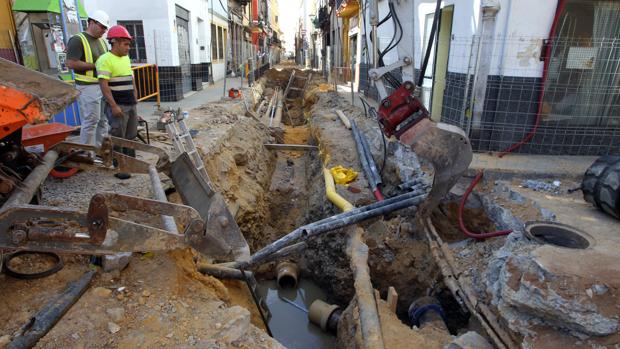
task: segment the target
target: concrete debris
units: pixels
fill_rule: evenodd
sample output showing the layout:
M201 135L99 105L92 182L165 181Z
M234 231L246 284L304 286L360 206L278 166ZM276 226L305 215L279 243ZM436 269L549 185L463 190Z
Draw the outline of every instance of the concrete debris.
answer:
M116 270L122 271L129 263L131 259L132 253L130 252L122 252L115 254L102 256L102 261L101 261L103 272L110 272Z
M118 322L122 321L125 315L125 311L124 308L120 307L116 307L114 308L110 308L106 309L106 313L110 318L113 322Z
M250 328L250 312L245 308L238 306L234 306L226 310L226 318L231 319L223 324L214 337L218 340L226 344L230 344L240 339L247 333Z
M120 331L121 327L115 323L113 322L108 322L107 326L110 333L114 334Z
M551 182L546 182L538 180L533 180L529 179L521 182L521 187L527 188L531 189L535 191L543 191L555 194L560 194L563 192L560 188L561 182L556 180Z
M620 324L617 318L618 314L608 315L610 309L601 309L591 297L583 297L588 295L586 290L580 290L569 285L575 285L575 278L564 275L556 275L545 269L530 255L516 255L508 258L505 264L501 269L498 282L500 313L502 313L501 309L507 306L527 315L537 317L554 326L570 331L580 332L587 335L598 336L610 335L620 330ZM511 318L513 314L503 312L504 317Z
M112 290L102 287L97 287L93 289L93 294L94 294L99 297L104 298L108 297L112 294Z
M11 341L11 336L9 335L2 335L4 336L0 336L0 348L3 348L7 346Z
M442 348L444 349L493 349L493 347L486 339L476 332L470 331L457 337L454 341L447 345Z
M400 142L383 138L375 119L363 117L363 110L352 106L335 92L317 92L316 86L310 86L303 101L289 101L281 129L270 129L246 114L242 103L231 101L211 103L192 110L188 121L197 146L216 190L222 194L251 247L256 250L304 223L332 215L335 209L326 203L321 168L340 164L361 173L348 188L338 187L339 194L358 207L375 201L354 154L355 146L349 130L343 127L332 109L337 108L357 124L368 140L372 156L379 167L385 160L383 194L388 198L409 189L398 186L406 182L432 184L433 170ZM497 327L524 343L523 348L541 348L528 345L528 340L559 332L587 346L592 338L620 333L620 308L616 299L619 281L610 277L587 277L549 267L536 252L547 246L529 240L523 233L524 223L531 220L556 221L556 213L537 204L537 195L562 199L572 180L539 180L492 180L481 183L465 205L468 217L465 223L480 231L511 229L512 233L505 237L480 241L463 237L453 214L471 178L463 178L441 205L439 218L446 226L437 228L458 282L467 286L467 300L496 317ZM121 273L131 260L131 252L102 257L103 274L96 281L96 288L86 293L66 319L84 327L57 326L41 343L41 347L66 346L82 341L86 347L103 343L110 347L284 348L251 323L257 318L251 297L230 284L195 272L198 257L190 250L133 259L131 268ZM392 286L399 291L397 310L403 310L414 299L430 291L442 293L455 304L450 317L463 311L442 282L437 262L411 211L404 210L365 225L369 268L374 288L383 291ZM327 292L331 301L346 308L340 320L336 348L361 348L359 302L355 299L350 264L344 253L347 237L339 231L307 242L304 251L295 255L304 274ZM462 333L465 328L484 328L484 322L453 325L462 334L457 337L425 328L413 329L376 297L384 345L389 348L488 349L493 347L477 332ZM43 188L48 205L82 208L95 191L110 191L152 198L147 179L138 175L120 184L101 173L81 172L63 182L51 179ZM267 82L258 82L253 90L264 98L277 94L290 73L273 70ZM320 152L269 151L263 144L314 145ZM262 278L273 273L273 265L266 264L254 272ZM10 342L11 336L0 336L0 349ZM169 141L165 134L155 135L151 139ZM258 103L253 98L249 109L255 110ZM15 329L6 327L1 332L14 333ZM173 193L170 202L181 202ZM563 212L551 205L561 219ZM21 297L19 292L5 292Z

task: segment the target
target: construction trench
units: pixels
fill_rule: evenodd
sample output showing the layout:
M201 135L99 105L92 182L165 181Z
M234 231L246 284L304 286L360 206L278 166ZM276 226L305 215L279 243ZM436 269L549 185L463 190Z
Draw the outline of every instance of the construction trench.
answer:
M611 347L619 342L618 276L613 222L590 234L574 228L544 224L523 226L529 221L556 221L559 206L570 210L578 193L564 194L559 191L580 185L572 179L563 179L560 187L531 190L514 177L486 175L470 195L468 188L476 173L468 172L428 217L417 216L417 205L432 182L433 168L396 140L384 140L376 121L338 94L317 73L290 68L270 69L253 88L243 89L241 99L224 99L189 111L188 124L216 191L221 193L254 255L302 226L299 240L276 258L270 255L252 264L223 265L207 259L191 249L135 254L125 269L96 273L88 290L38 344L36 348L170 348L282 348L510 348ZM8 344L42 305L89 269L99 270L86 255L63 255L64 267L56 273L41 279L24 280L0 276L0 303L0 347ZM42 187L41 204L83 208L95 192L108 191L151 198L149 175L135 175L123 182L104 172L84 171L66 179L48 178ZM357 128L365 138L381 180L380 191L389 203L378 208L409 201L398 209L385 209L379 214L336 229L318 229L340 221L312 224L335 215L361 215L355 208L377 205L376 179L367 179L351 127ZM15 268L41 269L55 261L27 257L14 259ZM458 220L472 233L511 230L510 234L482 240L465 236ZM322 300L327 311L314 324L308 320L308 312L314 300ZM357 177L346 184L334 184L335 166L354 171ZM155 132L156 144L175 157L170 138ZM182 203L170 179L162 178L170 202ZM593 267L602 263L610 267L604 271ZM573 267L576 258L583 260L581 268ZM138 153L139 158L153 161L147 154Z

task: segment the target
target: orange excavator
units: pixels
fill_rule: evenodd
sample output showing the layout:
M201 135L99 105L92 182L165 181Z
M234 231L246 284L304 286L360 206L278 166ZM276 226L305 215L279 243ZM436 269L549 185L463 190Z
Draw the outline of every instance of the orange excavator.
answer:
M47 123L51 116L63 110L77 99L79 93L75 88L61 81L0 58L0 252L26 250L30 251L78 253L99 255L120 252L160 251L190 246L213 261L235 261L249 258L249 247L222 198L198 173L186 154L182 154L173 163L162 149L141 143L108 136L100 147L64 142L67 132L67 127ZM149 174L153 188L155 199L141 198L113 193L94 193L85 212L68 208L33 205L33 198L52 169L59 165L86 170L95 168L111 171ZM179 192L193 194L195 207L167 202L158 172L164 172L172 178ZM156 165L113 151L116 146L154 154L158 159ZM140 220L153 223L142 224L127 216L127 212L136 212L150 219ZM35 135L40 144L23 144L23 134ZM91 152L102 160L97 162L89 156ZM183 180L175 180L175 174L183 175Z

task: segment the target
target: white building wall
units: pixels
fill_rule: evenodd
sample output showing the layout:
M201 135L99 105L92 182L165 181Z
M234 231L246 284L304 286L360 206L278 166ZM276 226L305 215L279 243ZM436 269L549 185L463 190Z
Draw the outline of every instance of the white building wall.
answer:
M544 63L539 60L542 46L542 39L548 38L557 7L557 0L547 0L543 1L531 0L503 0L502 5L505 10L500 16L497 29L501 36L507 36L506 45L504 49L504 62L495 61L492 67L491 74L511 76L541 77ZM502 43L498 42L495 48L499 58L503 49L498 46Z
M148 63L155 63L161 66L179 66L178 42L176 23L176 5L188 10L190 14L189 28L191 64L210 62L210 14L208 10L209 0L178 0L174 1L166 0L87 0L85 4L87 12L91 12L100 9L108 13L111 19L112 24L117 24L118 21L133 20L141 20L143 24ZM200 38L198 22L199 17L205 22L202 36L204 41L206 54L200 50ZM220 12L224 11L217 0L214 0Z
M178 52L175 45L173 51L171 40L171 27L167 0L137 0L133 1L121 0L90 0L84 2L87 12L91 13L96 10L102 10L109 14L113 26L119 21L128 20L142 20L143 24L148 63L155 63L162 66L174 66L175 58L178 65Z
M216 61L211 57L211 23L222 27L227 28L227 36L229 36L228 29L228 18L227 9L223 7L227 2L223 0L221 2L217 0L208 0L207 15L207 26L208 49L210 61L212 64L213 79L216 81L224 78L225 74L225 67L224 60ZM228 42L229 37L225 38ZM214 35L218 35L215 32Z
M200 51L198 27L198 18L206 21L207 15L207 10L208 0L176 0L174 1L168 1L168 13L172 13L170 24L171 47L175 47L178 53L178 45L176 22L176 7L177 5L188 11L190 16L189 25L190 51L190 59L192 64L202 63ZM177 52L174 65L178 65L179 63ZM205 34L205 37L211 37Z
M496 21L495 40L490 75L541 77L543 65L539 60L542 39L547 38L557 8L557 0L499 0L500 6ZM454 12L452 30L452 38L448 68L449 72L467 73L472 47L471 43L474 35L479 35L480 12L481 0L446 0L442 2L442 7L454 5ZM426 16L434 12L436 2L432 0L413 0L415 13L414 22L414 65L419 70L425 47L424 37ZM384 49L392 38L394 28L391 20L389 20L378 28L379 46ZM379 18L383 19L388 13L388 0L379 0ZM383 57L386 65L394 62L399 58L395 48ZM371 31L369 14L366 10L367 44L371 49L370 35ZM411 28L404 28L407 35L402 40L411 40ZM475 59L477 45L473 46L473 54ZM399 13L400 22L406 14Z

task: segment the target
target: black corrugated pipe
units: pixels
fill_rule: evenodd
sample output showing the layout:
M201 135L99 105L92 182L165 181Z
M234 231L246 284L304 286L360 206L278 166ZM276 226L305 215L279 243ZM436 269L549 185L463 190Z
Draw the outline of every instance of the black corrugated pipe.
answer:
M380 187L382 183L381 178L375 164L371 154L369 154L370 151L368 143L357 127L355 120L350 120L351 125L351 129L353 133L359 159L372 191L378 201L382 201L384 199L380 191Z
M419 188L411 192L379 202L359 208L318 221L304 226L297 229L266 246L252 255L248 261L240 261L231 266L235 268L248 268L261 263L266 260L273 254L293 243L299 240L304 239L363 221L367 219L383 215L398 210L413 206L417 206L425 200L426 196L426 189Z

